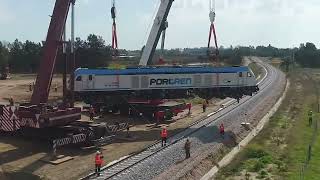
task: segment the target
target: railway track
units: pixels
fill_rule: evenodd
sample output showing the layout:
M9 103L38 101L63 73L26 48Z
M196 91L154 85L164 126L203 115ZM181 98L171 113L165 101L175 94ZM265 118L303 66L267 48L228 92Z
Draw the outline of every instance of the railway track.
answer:
M267 72L265 77L259 82L260 89L259 93L255 94L251 97L246 97L238 103L234 100L223 108L221 108L217 111L210 114L210 116L200 119L178 133L168 138L170 144L164 147L161 147L161 143L162 142L158 141L151 145L146 148L140 152L125 158L116 163L102 168L101 176L97 177L93 172L87 176L81 179L121 179L122 175L129 171L130 173L130 169L138 165L142 162L148 159L153 158L155 155L160 154L170 148L176 144L180 142L187 137L205 128L217 120L229 113L233 111L237 108L248 102L252 98L258 95L264 91L274 80L275 69L269 66L263 65Z

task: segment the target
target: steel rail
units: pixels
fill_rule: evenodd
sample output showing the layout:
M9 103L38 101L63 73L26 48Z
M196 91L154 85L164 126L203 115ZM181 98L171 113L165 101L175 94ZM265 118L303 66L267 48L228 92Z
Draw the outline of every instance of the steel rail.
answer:
M266 71L266 76L257 83L261 86L259 93L257 93L252 96L247 98L246 100L239 103L236 101L227 105L225 108L221 108L210 115L200 119L196 121L180 131L173 135L168 138L169 139L179 135L180 134L185 132L192 127L197 125L202 122L206 122L204 124L197 128L183 135L172 142L166 146L152 151L152 147L155 147L162 142L159 140L140 151L125 158L109 166L105 166L100 170L105 171L112 170L112 168L116 169L117 171L108 176L104 178L103 176L99 178L110 179L117 176L123 172L140 163L152 156L170 147L184 139L192 134L193 134L217 120L228 114L234 110L238 107L248 102L250 99L259 94L272 84L273 80L271 77L274 73L274 69L269 67L267 69L266 66L261 63L259 63ZM226 109L234 105L234 107L228 110L222 114L217 116L217 117L210 120L209 118L223 110ZM91 173L87 176L80 179L85 180L90 179L95 177L95 173ZM127 166L117 167L126 161L130 161L125 165ZM266 78L271 72L270 78ZM208 120L208 122L204 121Z

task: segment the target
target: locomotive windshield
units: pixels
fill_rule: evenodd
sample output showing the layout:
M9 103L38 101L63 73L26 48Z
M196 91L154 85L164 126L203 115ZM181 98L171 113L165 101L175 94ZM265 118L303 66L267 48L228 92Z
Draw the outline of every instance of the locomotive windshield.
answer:
M76 81L82 81L82 76L77 76Z

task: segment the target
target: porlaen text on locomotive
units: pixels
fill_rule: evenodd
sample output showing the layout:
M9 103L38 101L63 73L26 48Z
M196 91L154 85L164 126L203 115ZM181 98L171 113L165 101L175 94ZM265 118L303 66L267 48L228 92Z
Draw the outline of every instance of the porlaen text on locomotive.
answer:
M163 78L161 79L150 79L150 85L191 85L192 83L192 79L190 78L179 78L171 79Z

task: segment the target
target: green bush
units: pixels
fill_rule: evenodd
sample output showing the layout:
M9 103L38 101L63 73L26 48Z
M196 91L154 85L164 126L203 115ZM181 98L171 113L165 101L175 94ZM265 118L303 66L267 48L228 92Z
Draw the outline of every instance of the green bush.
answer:
M245 167L248 171L253 172L257 172L264 168L265 166L265 164L264 164L260 161L257 159L249 159L251 160L247 160L245 164Z
M269 156L269 153L268 153L262 148L258 146L252 146L246 149L246 154L247 158L261 158L265 156Z
M272 156L268 155L264 156L259 159L263 164L270 164L274 161L273 160Z
M256 161L258 162L254 165L253 170L254 172L258 172L259 171L265 167L265 163L264 165L261 161Z
M263 169L260 173L260 175L265 177L266 176L269 174L265 171Z

